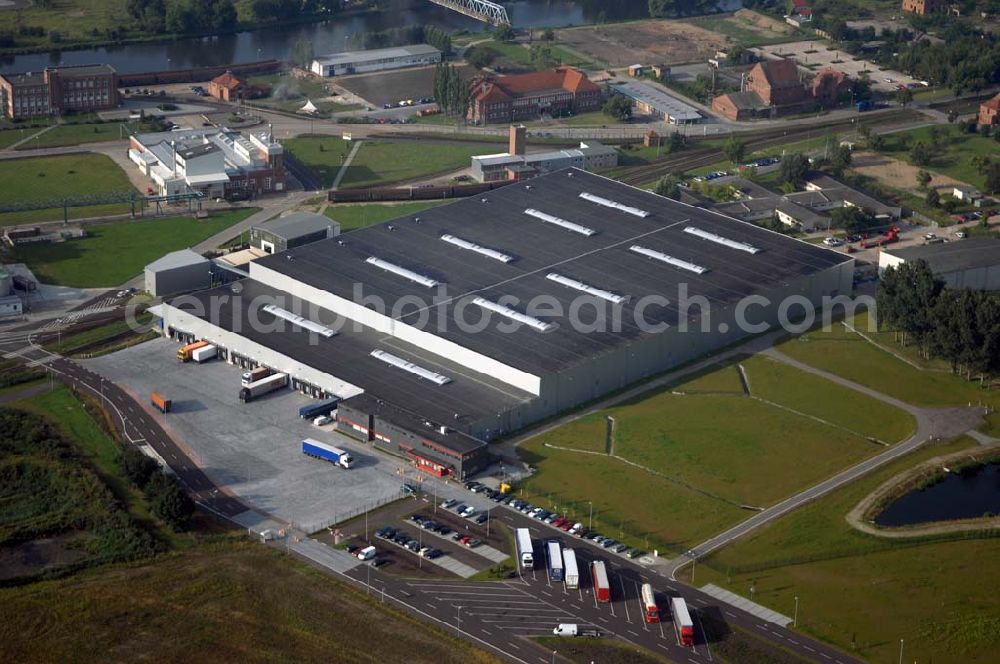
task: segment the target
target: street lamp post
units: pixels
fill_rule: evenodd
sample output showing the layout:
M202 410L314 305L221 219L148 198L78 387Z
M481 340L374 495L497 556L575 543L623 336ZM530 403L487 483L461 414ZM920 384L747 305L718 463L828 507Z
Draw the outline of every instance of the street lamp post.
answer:
M460 636L461 634L461 611L463 607L459 604L457 607L457 631Z
M592 501L588 501L590 510L589 514L588 525L588 531L592 530L593 505Z
M903 659L904 647L904 639L900 638L900 643L899 664L902 664Z
M793 618L793 627L797 627L797 623L798 603L799 599L797 595L794 598L795 604Z

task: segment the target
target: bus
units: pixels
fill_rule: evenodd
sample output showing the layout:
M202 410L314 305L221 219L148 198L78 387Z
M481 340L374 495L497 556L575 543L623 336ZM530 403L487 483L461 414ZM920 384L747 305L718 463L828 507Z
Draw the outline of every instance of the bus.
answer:
M528 528L516 528L516 541L519 561L522 569L527 570L533 569L534 565L533 552L533 545Z
M648 583L644 583L641 588L641 595L644 613L644 619L646 623L656 623L660 622L660 613L659 608L656 603L655 597L652 586Z
M562 582L564 577L564 570L560 543L556 540L548 540L544 543L547 556L548 570L550 581Z

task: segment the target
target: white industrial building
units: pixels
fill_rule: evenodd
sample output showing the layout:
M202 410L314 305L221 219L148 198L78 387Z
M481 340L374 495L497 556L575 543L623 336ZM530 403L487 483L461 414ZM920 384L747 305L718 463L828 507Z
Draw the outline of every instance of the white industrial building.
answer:
M577 168L588 171L616 167L618 163L618 151L614 148L593 140L588 140L580 143L578 148L564 149L528 154L513 154L509 152L485 155L479 155L471 157L471 172L474 179L480 182L494 182L504 180L520 180L566 168Z
M250 133L246 136L226 128L206 128L133 135L130 140L129 159L151 180L160 196L167 196L199 191L209 197L220 197L239 192L253 195L283 191L285 187L285 174L282 145L271 137L269 129Z
M696 108L665 92L647 83L636 81L613 83L608 87L615 93L623 95L632 100L634 105L641 114L655 117L669 124L678 125L697 123L702 121L703 117Z
M219 346L221 357L241 366L265 365L290 374L293 387L314 396L340 396L336 422L341 431L405 456L430 472L464 474L484 467L486 442L724 347L777 321L779 303L792 296L804 307L819 306L823 298L851 293L855 261L850 257L705 210L689 206L577 169L566 169L401 218L251 261L248 279L160 304L164 333L180 341L207 339ZM768 300L745 311L753 331L736 325L741 302L751 296ZM710 312L680 303L680 289L709 303ZM610 317L602 327L600 311Z
M944 282L947 287L994 291L1000 289L1000 240L987 237L976 237L957 241L911 247L884 249L879 256L879 270L921 260L925 261L933 273Z
M442 54L440 50L426 44L418 44L380 49L344 52L319 57L313 60L310 69L313 73L324 77L371 72L435 64L442 61Z

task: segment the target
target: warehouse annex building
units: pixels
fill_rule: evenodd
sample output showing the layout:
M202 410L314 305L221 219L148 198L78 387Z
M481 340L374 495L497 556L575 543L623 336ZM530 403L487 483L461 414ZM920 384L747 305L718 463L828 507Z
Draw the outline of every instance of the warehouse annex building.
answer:
M478 471L488 463L486 442L728 345L748 334L735 324L737 306L746 296L765 296L771 302L746 310L751 322L774 325L780 300L793 295L816 307L824 297L851 294L854 259L712 212L683 204L576 169L568 169L250 262L248 279L166 302L159 309L165 333L179 340L207 339L219 345L228 361L244 366L263 364L290 374L294 387L314 396L338 396L337 428L382 448L406 456L425 469L462 475ZM681 304L679 289L703 298L711 310ZM569 312L577 312L588 330L574 324ZM602 326L601 315L620 322ZM701 331L703 316L712 324Z

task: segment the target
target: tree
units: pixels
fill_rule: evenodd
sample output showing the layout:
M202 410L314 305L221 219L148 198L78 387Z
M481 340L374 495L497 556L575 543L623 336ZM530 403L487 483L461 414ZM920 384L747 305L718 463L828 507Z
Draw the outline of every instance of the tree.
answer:
M782 183L786 183L794 187L799 187L804 181L809 169L809 163L807 158L803 154L796 152L785 155L782 159L779 166L779 179Z
M680 195L680 178L674 174L668 174L661 177L656 183L653 190L657 194L675 200L679 199Z
M852 149L845 145L837 145L828 150L827 164L829 169L835 176L840 177L847 168L851 165L853 157Z
M991 158L987 155L977 154L970 158L969 163L979 175L984 175L988 167L992 162Z
M984 172L985 180L985 189L990 193L1000 193L1000 162L991 162Z
M954 123L958 117L958 113L955 109L950 109L947 115L947 119L949 123Z
M489 66L495 61L497 54L495 50L487 46L481 45L476 45L468 49L465 54L465 58L468 63L479 70Z
M902 87L897 90L895 97L898 104L904 107L908 106L913 101L913 92L908 88Z
M918 171L916 176L918 187L922 190L926 189L929 184L932 180L932 174L926 170L922 169Z
M746 152L746 144L735 136L730 136L724 146L724 152L728 160L734 165L738 165L743 162Z
M883 273L883 281L887 273L893 272L890 283L884 286L881 283L876 294L876 301L879 307L879 318L902 332L904 345L908 334L919 346L926 348L934 327L934 318L933 311L936 300L944 286L944 282L936 278L925 260L918 260L903 263L893 268L886 269ZM888 305L885 312L882 308L883 304Z
M883 134L872 133L867 141L869 148L877 152L881 151L885 148L886 140Z
M516 34L512 26L506 24L497 27L493 33L495 39L502 42L513 42L516 38Z
M168 476L160 471L151 477L145 488L144 492L150 505L151 512L158 518L175 530L181 530L186 527L194 510L194 504L180 487L178 481L172 476Z
M685 143L685 137L679 132L675 130L670 135L668 143L669 152L674 152L683 148Z
M295 42L290 57L292 63L301 68L308 68L314 57L313 41L305 39L300 39Z
M123 449L119 462L123 471L132 483L141 489L145 487L154 473L159 472L159 464L136 447L128 446Z
M620 121L624 122L631 118L633 109L631 100L623 95L617 94L612 94L605 103L602 109L603 113Z
M742 64L747 53L746 47L741 44L735 44L727 50L727 60L730 64L737 65Z
M934 150L929 144L923 141L917 141L912 147L909 154L911 162L917 166L926 166L930 164Z
M861 208L854 206L843 206L832 210L830 214L831 218L831 225L835 227L842 228L849 233L856 233L871 229L877 222L873 215Z
M529 50L532 67L536 70L541 70L550 69L559 63L552 52L551 46L546 45L532 45Z

